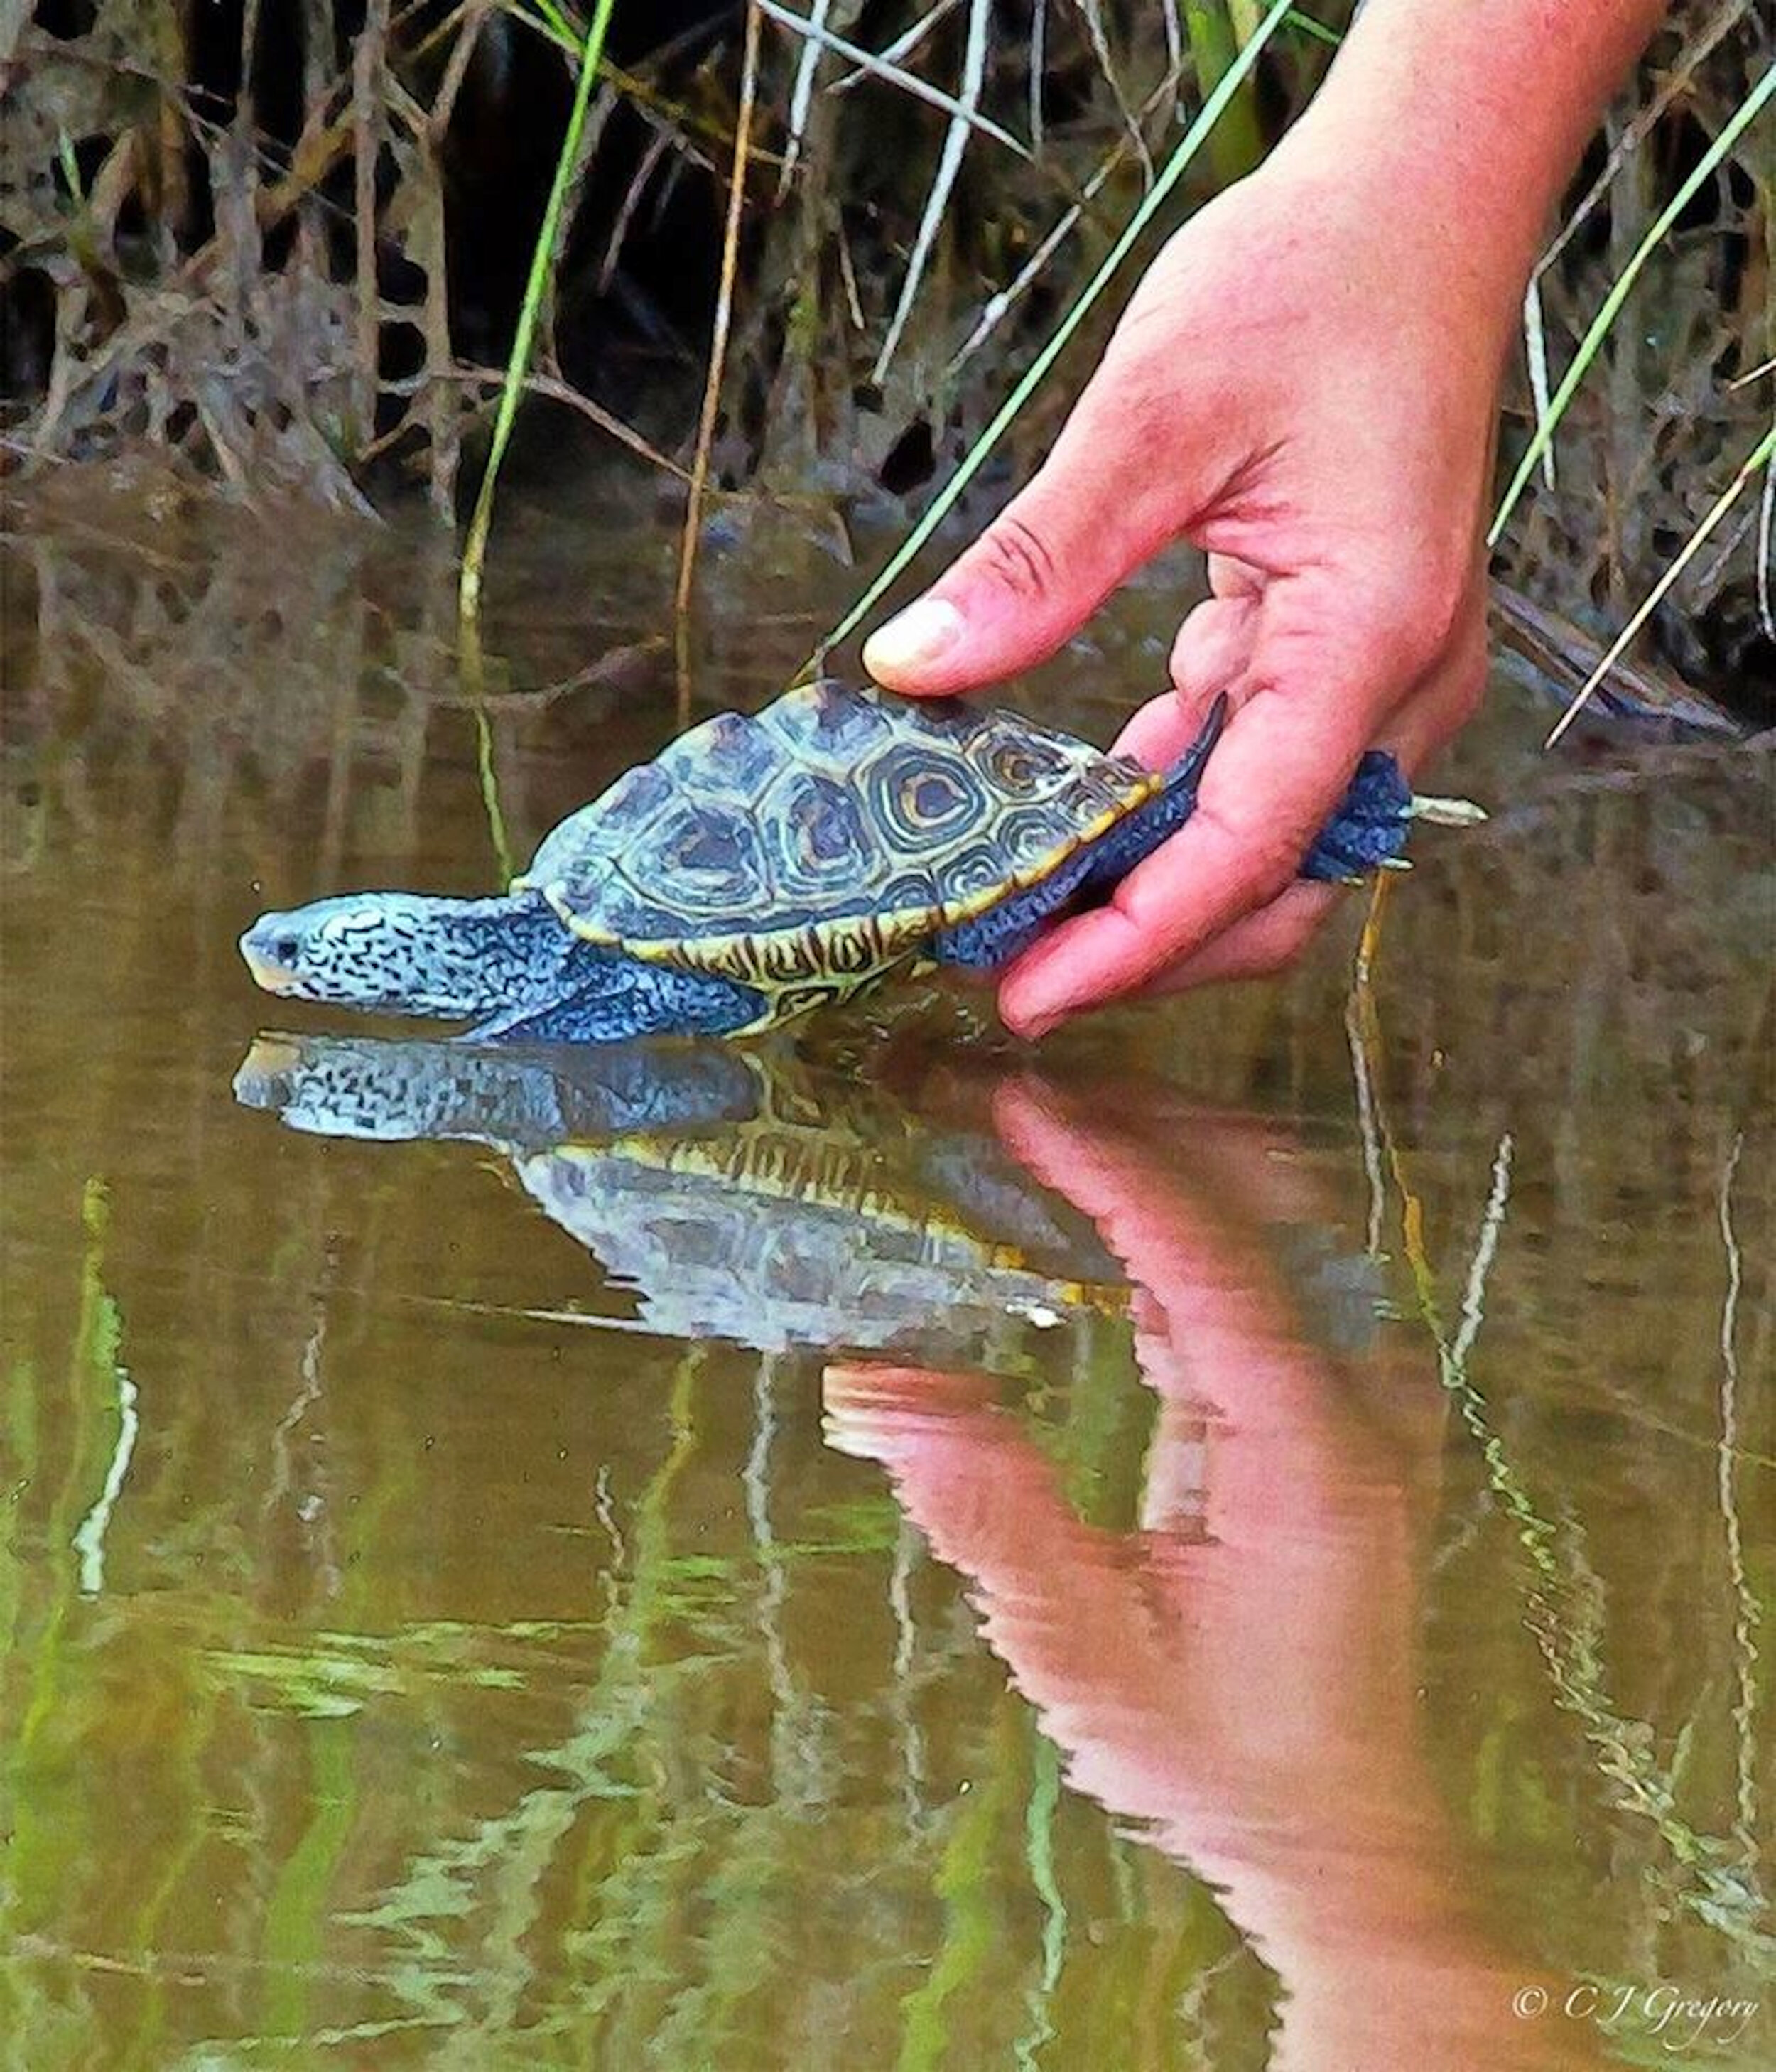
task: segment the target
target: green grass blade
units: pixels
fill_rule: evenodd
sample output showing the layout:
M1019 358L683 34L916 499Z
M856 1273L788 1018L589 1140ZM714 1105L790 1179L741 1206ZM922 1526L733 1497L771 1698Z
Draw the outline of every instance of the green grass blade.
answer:
M466 622L478 618L483 569L497 480L511 435L529 364L538 321L554 261L564 205L576 166L589 104L615 0L598 0L583 47L574 97L546 207L533 250L526 287L498 404L487 463L478 491L463 557L459 586L459 616Z
M1036 2072L1041 2049L1056 2036L1054 2002L1064 1963L1069 1921L1056 1870L1056 1827L1060 1799L1061 1763L1058 1747L1038 1729L1034 1729L1032 1786L1025 1810L1024 1857L1032 1889L1043 1910L1040 1975L1025 1994L1031 2016L1030 2025L1014 2047L1019 2072Z
M810 658L802 674L817 670L826 654L858 628L935 532L1043 381L1208 138L1271 38L1290 13L1290 0L1274 0L1258 29L1226 70L1118 239L1028 369L895 554Z
M1287 17L1287 25L1311 39L1321 42L1335 49L1341 44L1343 39L1339 33L1300 10L1292 8Z
M507 11L537 27L577 57L582 43L564 12L551 0L528 0L528 11L520 0L507 0Z
M1776 92L1776 65L1762 75L1643 238L1586 331L1573 363L1558 387L1518 464L1487 535L1488 547L1496 545L1526 484L1547 450L1557 426L1651 253L1659 245L1689 203Z
M1204 89L1212 89L1230 67L1253 26L1241 21L1236 8L1226 0L1187 0L1184 10L1185 29L1199 83ZM1211 152L1217 185L1230 185L1249 172L1263 156L1263 141L1255 97L1249 86L1229 106L1213 140Z

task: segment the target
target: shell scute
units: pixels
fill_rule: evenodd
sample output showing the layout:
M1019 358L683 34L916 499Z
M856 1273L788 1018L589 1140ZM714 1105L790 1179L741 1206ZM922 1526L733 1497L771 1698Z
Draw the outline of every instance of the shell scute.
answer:
M940 853L985 829L990 820L990 797L986 788L970 763L923 739L894 743L872 758L859 772L873 828L886 851L893 855L920 857Z
M620 777L593 801L570 815L545 837L527 870L514 881L514 890L546 889L570 876L586 888L584 896L591 897L591 887L603 874L593 867L629 849L646 837L646 831L676 794L678 787L657 762L635 767Z
M761 819L777 887L788 908L813 918L817 912L840 911L848 893L876 881L878 853L874 830L868 823L866 803L853 785L816 771L792 765L769 785L761 801Z
M713 716L680 737L663 751L655 764L682 788L733 800L756 799L783 765L783 752L757 717L727 711Z
M896 734L896 725L876 699L834 681L823 680L787 691L757 717L757 727L790 757L828 775L843 777Z

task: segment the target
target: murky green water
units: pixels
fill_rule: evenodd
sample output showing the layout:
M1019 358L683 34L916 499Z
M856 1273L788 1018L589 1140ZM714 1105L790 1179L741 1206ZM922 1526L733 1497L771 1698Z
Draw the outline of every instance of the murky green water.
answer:
M487 770L515 850L675 726L668 533L642 519L510 528L484 731L455 676L446 557L420 542L157 523L70 508L4 558L4 1367L0 1368L0 2063L26 2069L133 2066L1444 2068L1776 2062L1770 1823L1775 1544L1768 757L1618 742L1540 760L1545 709L1507 685L1450 781L1500 808L1480 833L1431 839L1383 914L1372 984L1352 991L1353 912L1297 979L1105 1022L1034 1054L992 1038L980 1006L941 1000L889 1034L840 1024L752 1059L693 1057L651 1112L658 1065L533 1059L457 1082L318 1013L243 1063L269 1016L232 946L260 908L363 883L484 889L496 875ZM760 696L795 665L852 580L821 548L755 528L710 571L691 710ZM1027 695L1101 738L1162 666L1169 606L1155 586Z

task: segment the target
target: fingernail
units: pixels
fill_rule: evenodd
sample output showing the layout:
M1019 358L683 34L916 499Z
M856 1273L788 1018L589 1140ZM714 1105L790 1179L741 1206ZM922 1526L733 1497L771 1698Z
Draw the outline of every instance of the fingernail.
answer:
M1034 1042L1041 1040L1067 1019L1073 1010L1064 1005L1030 1010L1027 1009L1002 1014L1014 1033L1025 1041Z
M961 610L947 601L927 598L917 601L872 635L863 648L863 664L872 674L885 680L917 670L937 660L956 643L966 627Z

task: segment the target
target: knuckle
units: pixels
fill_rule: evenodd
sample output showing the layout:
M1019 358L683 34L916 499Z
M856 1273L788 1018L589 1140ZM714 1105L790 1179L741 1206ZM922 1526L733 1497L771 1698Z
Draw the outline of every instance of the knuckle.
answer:
M1057 583L1058 567L1053 553L1037 529L1019 516L1004 516L982 538L978 549L984 572L1014 597L1029 602L1040 601L1052 594Z
M1269 943L1241 961L1237 974L1241 977L1258 979L1274 977L1286 972L1298 958L1302 945Z
M1298 961L1322 926L1328 908L1318 899L1310 902L1290 898L1254 923L1254 939L1244 967L1254 976L1272 976L1287 971Z
M1190 331L1171 320L1150 323L1132 308L1113 335L1088 391L1092 406L1088 421L1093 436L1110 442L1130 461L1154 465L1181 454L1192 429L1214 420L1204 397L1220 394L1208 370L1213 364ZM1195 388L1179 380L1182 366L1202 369Z
M1316 906L1291 915L1280 930L1274 948L1276 969L1282 969L1296 962L1319 931L1325 919L1324 910Z
M1401 574L1373 585L1366 598L1364 614L1369 643L1387 674L1401 680L1417 676L1428 664L1438 648L1438 635L1430 600L1423 586Z
M1319 830L1317 820L1301 813L1277 814L1253 838L1251 852L1253 861L1252 885L1258 899L1278 897L1294 884Z

